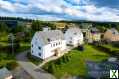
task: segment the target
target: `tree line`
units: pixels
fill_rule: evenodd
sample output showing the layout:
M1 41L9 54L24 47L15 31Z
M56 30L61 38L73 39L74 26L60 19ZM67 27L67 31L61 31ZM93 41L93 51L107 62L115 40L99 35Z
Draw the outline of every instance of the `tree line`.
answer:
M34 20L32 19L25 18L19 17L10 17L4 16L0 16L0 20L2 21L5 20L3 21L8 20L14 20L21 21L32 22Z

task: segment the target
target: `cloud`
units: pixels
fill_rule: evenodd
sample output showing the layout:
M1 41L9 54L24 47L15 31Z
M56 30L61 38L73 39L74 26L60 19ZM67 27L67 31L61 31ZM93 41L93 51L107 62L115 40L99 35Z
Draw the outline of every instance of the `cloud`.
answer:
M101 1L97 0L0 0L0 15L3 16L17 16L29 18L33 18L38 19L38 18L44 20L85 20L102 21L119 21L119 9L117 8L119 4L119 1L117 2L116 3L112 0L111 0L108 2L113 2L112 4L107 3L108 1L108 0ZM99 1L100 3L97 2ZM113 4L115 3L115 5Z
M0 0L0 9L4 9L10 11L14 12L13 11L15 10L13 4L7 1Z

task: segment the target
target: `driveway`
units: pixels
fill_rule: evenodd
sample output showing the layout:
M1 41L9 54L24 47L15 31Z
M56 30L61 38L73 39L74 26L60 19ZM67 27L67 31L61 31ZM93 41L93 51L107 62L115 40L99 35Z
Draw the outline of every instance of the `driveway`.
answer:
M29 61L26 56L28 51L24 51L26 52L23 52L17 55L16 58L20 66L28 73L35 79L56 79L54 76L46 72L42 69L37 67L37 66L30 62Z

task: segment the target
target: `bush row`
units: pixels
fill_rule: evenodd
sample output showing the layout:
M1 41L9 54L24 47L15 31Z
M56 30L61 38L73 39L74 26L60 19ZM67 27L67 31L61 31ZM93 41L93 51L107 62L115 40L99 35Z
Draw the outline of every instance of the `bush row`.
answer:
M108 53L113 56L118 56L119 58L119 50L113 50L104 46L100 45L99 46L95 46L96 48L97 49L104 52Z
M56 69L57 66L60 67L60 65L64 64L69 62L71 58L71 56L67 55L65 55L60 58L56 60L50 62L43 68L50 73L54 73Z

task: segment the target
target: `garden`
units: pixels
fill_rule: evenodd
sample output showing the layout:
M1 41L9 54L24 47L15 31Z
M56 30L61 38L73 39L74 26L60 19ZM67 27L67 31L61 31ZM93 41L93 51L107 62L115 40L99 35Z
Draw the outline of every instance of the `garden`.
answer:
M22 52L29 49L30 47L30 43L28 42L21 41L17 41L17 39L15 39L13 44L14 46L14 53L12 50L12 46L10 46L11 42L10 42L8 37L9 33L5 32L2 32L1 30L0 35L0 68L5 67L6 67L11 70L17 67L18 65L16 60L15 57L18 53Z
M91 60L91 61L100 62L105 60L108 59L108 58L110 55L104 52L100 51L96 49L91 45L85 45L84 47L84 51L79 51L79 49L77 48L75 48L69 52L69 53L58 59L50 62L45 65L44 66L43 68L47 71L51 73L57 77L58 78L60 78L64 76L83 76L83 77L87 75L87 72L86 61Z

